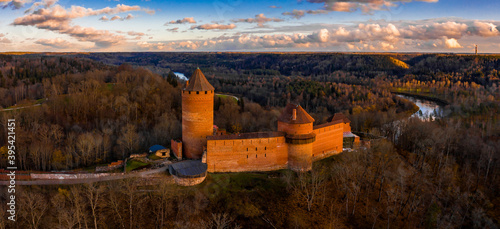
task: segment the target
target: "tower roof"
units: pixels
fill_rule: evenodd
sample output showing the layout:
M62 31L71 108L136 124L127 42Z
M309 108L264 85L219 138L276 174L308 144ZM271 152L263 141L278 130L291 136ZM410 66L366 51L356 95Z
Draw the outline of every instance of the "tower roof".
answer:
M314 122L314 119L299 105L292 104L288 104L281 115L278 119L279 121L292 124L301 124L310 123ZM295 113L295 120L294 117L294 110L296 110Z
M209 91L214 90L214 88L208 81L200 69L196 69L191 77L188 82L185 89L183 90L192 91Z
M350 121L344 114L340 113L335 113L334 115L327 119L327 122L336 122L341 121L345 123L350 123Z

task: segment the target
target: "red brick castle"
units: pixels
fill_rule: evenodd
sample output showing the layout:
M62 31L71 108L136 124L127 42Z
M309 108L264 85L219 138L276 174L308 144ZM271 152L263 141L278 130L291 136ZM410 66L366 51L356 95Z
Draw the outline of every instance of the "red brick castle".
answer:
M295 171L307 171L311 169L314 161L342 152L344 134L351 135L350 121L341 114L336 114L328 120L325 124L313 126L314 119L299 105L288 104L278 120L278 132L261 132L224 135L214 135L213 124L214 88L207 80L200 69L196 69L182 93L182 142L172 141L172 150L176 156L191 159L202 159L202 162L206 163L208 172L232 172L255 171L268 171L288 168Z

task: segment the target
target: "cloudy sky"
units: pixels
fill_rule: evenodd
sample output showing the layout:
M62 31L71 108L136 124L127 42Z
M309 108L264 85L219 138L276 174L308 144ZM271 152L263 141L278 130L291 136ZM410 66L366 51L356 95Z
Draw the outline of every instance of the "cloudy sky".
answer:
M388 51L397 52L447 52L468 53L473 52L476 43L481 53L500 53L500 1L496 0L311 0L285 1L263 0L245 1L241 0L177 1L142 0L135 1L121 0L78 1L62 0L0 0L0 52L11 51L89 51L93 52L118 51L321 51L366 52Z

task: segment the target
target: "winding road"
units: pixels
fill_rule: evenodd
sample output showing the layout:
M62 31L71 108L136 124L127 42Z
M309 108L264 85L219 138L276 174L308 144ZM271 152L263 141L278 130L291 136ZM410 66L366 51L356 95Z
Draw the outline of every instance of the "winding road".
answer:
M165 172L167 171L168 165L160 168L143 171L127 173L128 174L120 173L111 175L98 178L76 179L45 179L24 181L16 181L16 185L63 185L78 184L98 182L105 181L117 180L135 177L146 177L150 175ZM0 185L9 185L9 181L0 181Z

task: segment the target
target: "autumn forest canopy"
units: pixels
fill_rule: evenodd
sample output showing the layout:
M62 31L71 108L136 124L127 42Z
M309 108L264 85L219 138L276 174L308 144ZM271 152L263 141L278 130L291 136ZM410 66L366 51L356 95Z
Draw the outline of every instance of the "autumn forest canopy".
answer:
M217 226L256 228L498 228L500 217L499 204L500 164L500 55L409 54L281 53L117 53L0 55L0 122L4 125L9 118L17 121L16 136L18 164L21 170L46 171L79 170L124 159L132 154L146 152L149 147L156 144L170 146L170 140L181 138L181 91L186 82L173 73L181 73L189 77L198 66L218 93L236 96L238 101L226 96L215 96L214 124L230 133L275 131L277 119L288 102L300 104L315 120L315 125L324 123L335 113L342 113L350 119L353 132L370 137L370 147L340 154L316 163L312 172L301 174L285 171L266 173L210 174L201 186L182 188L167 184L149 185L137 180L57 187L19 187L21 204L17 228L48 228L58 225L69 228L95 227L106 228L222 228ZM419 107L397 94L421 97L439 104L445 109L436 120L427 121L411 116ZM7 166L7 134L0 130L0 169ZM0 228L9 228L4 216L0 212Z

